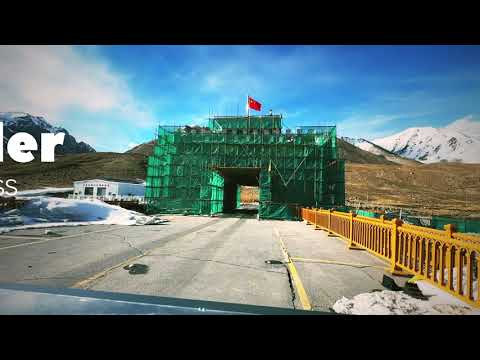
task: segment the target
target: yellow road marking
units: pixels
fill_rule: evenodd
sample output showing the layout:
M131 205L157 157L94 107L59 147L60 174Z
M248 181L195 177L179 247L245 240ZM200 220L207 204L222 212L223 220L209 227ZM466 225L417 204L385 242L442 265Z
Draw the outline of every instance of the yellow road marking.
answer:
M142 254L132 257L126 260L107 269L95 274L88 278L80 281L73 285L72 288L81 288L85 289L89 283L90 283L106 275L110 272L131 262L146 256L150 256L153 251L158 249L161 246L158 246L146 251L142 252ZM199 230L180 237L181 238L194 234L198 233ZM217 223L213 223L201 229L202 230L216 224ZM158 254L161 255L163 254Z
M83 233L69 235L53 238L43 240L20 244L3 247L0 248L0 250L4 250L14 248L43 243L51 241L61 240L63 239L81 236L97 233L106 232L115 230L119 230L114 228L108 228L110 229L106 229L94 231ZM12 239L12 237L9 238Z
M297 257L291 257L290 259L297 262L305 262L322 263L338 265L352 266L355 267L370 267L384 270L387 268L384 266L379 266L366 264L354 263L337 261L318 259L313 259Z
M138 255L128 259L121 263L113 266L94 275L88 278L78 282L72 286L70 287L75 288L81 288L85 289L89 283L94 281L108 274L108 272L109 272L127 264L144 256L148 254L150 252L145 252L144 254Z
M302 282L300 277L289 255L286 247L283 241L277 228L273 228L279 240L281 247L282 252L286 262L288 270L291 276L293 282L296 289L302 306L304 310L311 310L312 308L311 304Z

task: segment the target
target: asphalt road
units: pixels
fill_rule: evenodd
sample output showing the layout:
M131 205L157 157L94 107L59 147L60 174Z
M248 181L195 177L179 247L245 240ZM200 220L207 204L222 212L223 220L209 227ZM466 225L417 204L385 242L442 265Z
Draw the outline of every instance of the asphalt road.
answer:
M70 287L194 299L293 308L292 293L286 269L283 265L266 264L264 260L281 259L281 251L272 234L272 227L255 219L247 219L242 215L238 217L213 218L209 217L171 216L169 222L161 225L143 226L90 226L52 228L47 235L44 229L23 230L0 235L0 283L25 283L51 287ZM122 267L129 263L140 263L148 269L147 274L131 274Z
M49 229L50 233L45 235L45 229L39 229L21 230L0 235L0 282L32 283L38 285L58 287L69 287L95 274L118 264L139 254L139 251L145 251L191 233L218 222L220 219L204 217L197 217L184 221L172 221L164 225L140 226L92 225L73 227L61 227Z
M170 222L161 225L143 226L85 226L52 228L47 235L44 229L23 230L0 235L0 283L23 283L62 288L71 287L102 291L276 307L328 311L336 301L344 296L350 298L360 293L383 289L382 278L388 264L364 251L348 250L345 242L322 231L316 231L300 222L286 221L259 221L246 213L235 216L215 217L169 216ZM294 265L284 266L285 256L291 256ZM396 277L399 285L405 280ZM265 261L276 260L277 264Z
M129 293L163 296L178 298L228 302L232 303L292 308L297 307L286 268L283 264L267 264L267 260L283 261L280 245L273 232L271 222L258 221L252 218L223 218L212 226L206 227L151 250L134 262L148 266L148 274L132 275L122 267L116 269L103 276L84 283L82 287L94 290L115 291L122 289Z

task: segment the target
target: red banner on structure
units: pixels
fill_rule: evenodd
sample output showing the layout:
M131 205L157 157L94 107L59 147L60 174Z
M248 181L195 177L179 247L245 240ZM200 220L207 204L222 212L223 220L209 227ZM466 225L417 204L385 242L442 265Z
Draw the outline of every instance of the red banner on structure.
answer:
M254 110L259 111L261 110L261 103L260 103L249 96L248 99L248 106L249 108Z

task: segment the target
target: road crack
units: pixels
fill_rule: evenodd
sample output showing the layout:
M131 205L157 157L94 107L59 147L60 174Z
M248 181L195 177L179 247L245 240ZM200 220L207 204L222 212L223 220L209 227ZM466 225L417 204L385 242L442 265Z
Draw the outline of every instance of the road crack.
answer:
M135 250L139 253L139 255L145 256L146 255L143 251L136 247L130 242L127 240L127 236L123 236L123 241L121 241L129 246L127 247L129 247Z
M279 271L273 271L251 266L236 264L217 260L209 259L195 258L170 254L148 254L144 256L146 256L150 257L159 256L172 256L178 258L189 260L207 262L219 263L220 264L232 266L241 268L245 268L263 272L267 272L281 274L283 273Z

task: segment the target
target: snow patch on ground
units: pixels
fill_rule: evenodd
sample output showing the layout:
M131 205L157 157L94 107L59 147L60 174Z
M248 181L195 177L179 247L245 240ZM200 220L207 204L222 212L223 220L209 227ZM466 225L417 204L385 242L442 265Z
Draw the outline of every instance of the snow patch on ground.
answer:
M28 200L26 204L20 208L7 211L0 213L0 233L21 229L50 227L61 226L75 226L93 224L122 225L151 225L161 223L167 221L155 216L147 216L137 212L124 209L118 206L110 205L99 200L78 200L39 196Z
M467 270L466 266L463 266L462 275L462 288L463 294L467 294ZM472 289L472 294L475 301L478 297L478 285L479 281L476 278L474 272L473 276ZM454 290L457 290L458 286L457 271L456 267L452 269L452 283ZM448 269L444 269L444 277L446 283L448 279ZM442 271L438 270L436 275L438 280L440 277ZM421 282L417 282L417 286L418 284Z
M356 315L480 315L480 310L472 307L444 291L425 281L417 281L416 283L423 294L430 298L427 300L422 300L414 298L406 294L402 291L394 291L386 290L359 294L350 299L343 297L333 305L333 309L336 313Z
M39 196L47 194L62 193L71 192L73 191L73 187L61 188L50 187L46 187L46 188L18 191L15 197L22 198L22 197Z

